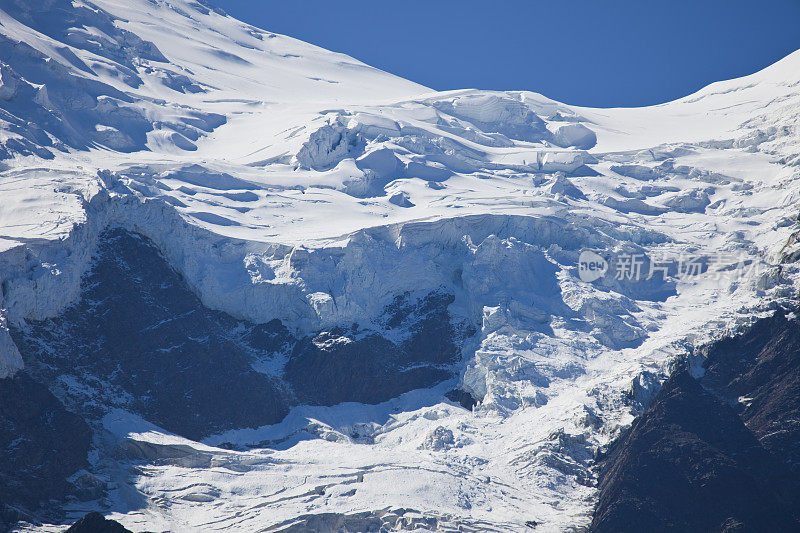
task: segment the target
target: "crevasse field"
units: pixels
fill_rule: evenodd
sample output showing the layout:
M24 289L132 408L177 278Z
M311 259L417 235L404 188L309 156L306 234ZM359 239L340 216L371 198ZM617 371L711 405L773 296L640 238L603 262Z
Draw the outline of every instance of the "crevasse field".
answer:
M84 3L48 0L54 14L42 17L26 2L0 2L0 378L22 371L41 377L68 410L81 413L93 431L87 465L76 475L104 484L106 491L64 504L71 520L97 508L135 531L263 531L301 525L332 528L344 518L387 527L475 531L577 531L591 522L596 475L592 459L643 409L676 358L697 358L693 347L738 330L794 293L798 194L800 187L800 52L746 78L720 82L674 102L646 108L596 109L569 106L531 92L435 91L297 40L249 26L197 2L182 0L96 0ZM594 282L581 280L578 256L588 248L609 260L609 271ZM157 280L163 294L136 286L136 280ZM663 274L650 276L656 257L668 260ZM115 316L106 304L115 301L132 312ZM641 273L624 269L624 261L640 259ZM28 531L62 531L46 521ZM686 272L686 262L698 258L702 268Z

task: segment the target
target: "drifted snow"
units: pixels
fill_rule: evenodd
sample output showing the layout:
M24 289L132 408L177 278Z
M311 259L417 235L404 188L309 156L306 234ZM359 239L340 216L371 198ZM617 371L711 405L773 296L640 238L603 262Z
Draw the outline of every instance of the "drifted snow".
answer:
M300 406L277 426L228 432L199 443L173 436L126 413L113 411L103 420L113 445L147 457L146 475L132 477L108 458L97 458L95 469L119 484L111 495L114 518L138 530L256 530L312 513L354 513L404 507L447 524L516 531L529 519L539 522L538 532L588 524L592 503L591 459L642 406L671 361L705 340L728 333L776 300L794 295L795 266L774 266L793 251L799 183L800 55L796 53L760 73L711 86L676 102L640 109L588 109L564 105L531 92L456 91L436 93L343 56L249 26L192 1L95 0L108 15L84 12L83 26L69 38L41 33L0 10L4 36L31 45L9 65L0 65L0 106L13 116L1 133L8 155L0 181L0 378L22 366L4 323L51 317L75 300L100 232L112 224L149 236L208 306L260 323L277 318L301 334L355 322L368 326L397 295L443 289L456 297L449 312L476 325L477 333L463 348L464 365L458 381L407 394L380 405ZM763 274L733 284L710 275L662 285L605 279L590 285L579 280L575 264L583 247L614 253L737 254L763 267ZM69 99L18 73L40 68L46 58ZM72 116L77 128L41 132L34 126L46 111ZM483 400L472 413L442 399L455 385ZM99 40L133 43L132 55L102 54L91 44ZM126 116L142 135L135 138L111 117ZM248 452L222 449L224 443L260 446Z

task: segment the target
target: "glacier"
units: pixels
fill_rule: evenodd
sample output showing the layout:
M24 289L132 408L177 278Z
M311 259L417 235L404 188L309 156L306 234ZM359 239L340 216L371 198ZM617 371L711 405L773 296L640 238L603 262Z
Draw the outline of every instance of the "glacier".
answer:
M79 489L54 510L28 509L19 531L53 531L95 509L136 531L395 529L583 531L590 525L597 491L596 457L645 409L677 360L700 372L704 345L746 327L796 296L800 149L800 51L748 77L716 83L680 100L646 108L595 109L570 106L529 91L434 91L338 54L240 22L196 0L47 0L41 7L5 0L0 12L0 378L32 375L93 430L86 464L67 481ZM589 283L578 276L579 255L589 248L609 258L654 257L726 256L728 264L705 265L696 276L679 276L673 264L660 279L644 280L608 275ZM136 279L154 280L152 294L135 286ZM724 275L745 264L750 276Z

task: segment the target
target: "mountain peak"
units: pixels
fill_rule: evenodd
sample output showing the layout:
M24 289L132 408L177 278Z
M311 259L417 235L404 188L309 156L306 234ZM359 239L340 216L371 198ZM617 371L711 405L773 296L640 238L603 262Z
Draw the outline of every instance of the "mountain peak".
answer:
M797 216L800 104L796 54L753 76L715 84L683 99L647 108L597 109L570 106L527 91L432 91L337 53L245 24L203 3L186 0L51 0L37 4L7 0L0 7L0 382L19 403L0 413L0 457L45 457L63 435L43 417L32 416L13 379L25 380L64 421L74 416L86 422L86 436L69 449L67 468L45 459L58 497L77 497L81 504L52 503L40 517L37 498L18 503L37 520L75 521L77 510L101 510L130 529L170 531L407 528L515 531L587 528L596 490L594 457L654 399L674 360L689 360L692 373L702 373L700 346L739 328L793 298L800 278ZM17 487L35 477L0 469L0 478ZM19 419L30 419L30 431L14 434ZM30 434L40 448L18 446Z

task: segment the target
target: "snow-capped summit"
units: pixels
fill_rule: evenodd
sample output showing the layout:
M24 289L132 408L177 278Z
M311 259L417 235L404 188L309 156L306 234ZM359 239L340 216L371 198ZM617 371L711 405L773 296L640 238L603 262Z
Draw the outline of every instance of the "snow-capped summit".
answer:
M529 91L435 91L317 47L244 24L197 0L50 0L35 6L23 0L1 0L0 22L0 376L30 376L49 390L39 396L83 417L95 435L81 471L58 483L80 501L62 506L70 520L89 508L102 510L130 528L177 531L352 527L439 528L556 531L587 526L594 503L594 456L649 403L676 357L699 361L695 346L735 330L795 293L800 109L800 51L746 78L717 83L680 100L646 108L594 109L570 106ZM54 524L66 517L37 511L31 499L11 502Z

